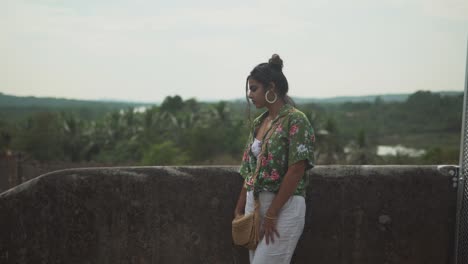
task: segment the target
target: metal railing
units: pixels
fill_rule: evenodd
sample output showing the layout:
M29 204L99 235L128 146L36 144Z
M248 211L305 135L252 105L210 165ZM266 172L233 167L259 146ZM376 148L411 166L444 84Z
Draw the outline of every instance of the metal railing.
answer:
M468 44L467 46L466 70L465 77L465 84L463 108L462 129L461 134L460 157L460 170L458 176L458 184L456 221L455 246L454 259L456 264L468 264L468 179L468 115L468 75Z

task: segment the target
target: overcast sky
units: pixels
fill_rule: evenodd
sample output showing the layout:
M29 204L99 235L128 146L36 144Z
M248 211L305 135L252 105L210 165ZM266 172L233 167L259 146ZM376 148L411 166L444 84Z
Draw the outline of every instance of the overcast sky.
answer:
M337 96L400 93L411 93L418 90L442 91L447 90L464 91L468 29L468 0L386 0L242 1L196 0L191 1L95 0L29 0L0 0L0 92L16 95L27 95L84 99L99 99L106 98L139 101L160 101L169 95L179 94L185 99L195 96L198 100L239 98L244 96L245 78L254 66L267 60L275 52L284 59L284 72L290 82L290 96L320 98Z

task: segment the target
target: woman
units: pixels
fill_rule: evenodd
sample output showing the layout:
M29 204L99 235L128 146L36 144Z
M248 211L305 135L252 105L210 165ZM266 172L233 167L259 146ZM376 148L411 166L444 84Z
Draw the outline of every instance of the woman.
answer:
M254 120L239 172L245 180L235 210L235 217L252 212L254 208L254 197L259 197L261 222L260 234L261 240L255 250L249 250L250 262L255 264L266 263L289 263L299 238L303 232L305 217L305 195L308 179L305 175L306 170L310 169L314 166L313 145L315 138L312 126L306 116L292 105L291 99L287 96L288 88L288 82L282 71L283 63L280 57L274 54L268 63L261 63L252 70L247 78L246 87L246 95L257 108L267 107L266 111ZM253 177L257 166L257 161L261 162L258 175L254 181ZM262 141L270 129L274 129L266 143ZM261 154L262 144L267 144Z

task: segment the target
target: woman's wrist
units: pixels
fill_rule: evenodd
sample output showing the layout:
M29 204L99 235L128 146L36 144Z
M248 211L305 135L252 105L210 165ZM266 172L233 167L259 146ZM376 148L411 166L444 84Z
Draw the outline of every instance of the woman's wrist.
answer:
M279 217L273 216L271 216L267 214L265 214L264 218L271 220L275 220Z
M272 219L276 219L278 214L275 209L274 211L272 208L269 208L265 214L265 218Z

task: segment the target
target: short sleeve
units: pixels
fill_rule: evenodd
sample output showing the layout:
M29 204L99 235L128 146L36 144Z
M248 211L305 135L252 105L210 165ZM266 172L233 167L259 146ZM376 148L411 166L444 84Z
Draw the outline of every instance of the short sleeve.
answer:
M315 135L312 126L307 118L302 112L293 114L289 122L288 140L289 142L288 167L302 160L306 160L306 170L313 168L315 165L314 151Z

